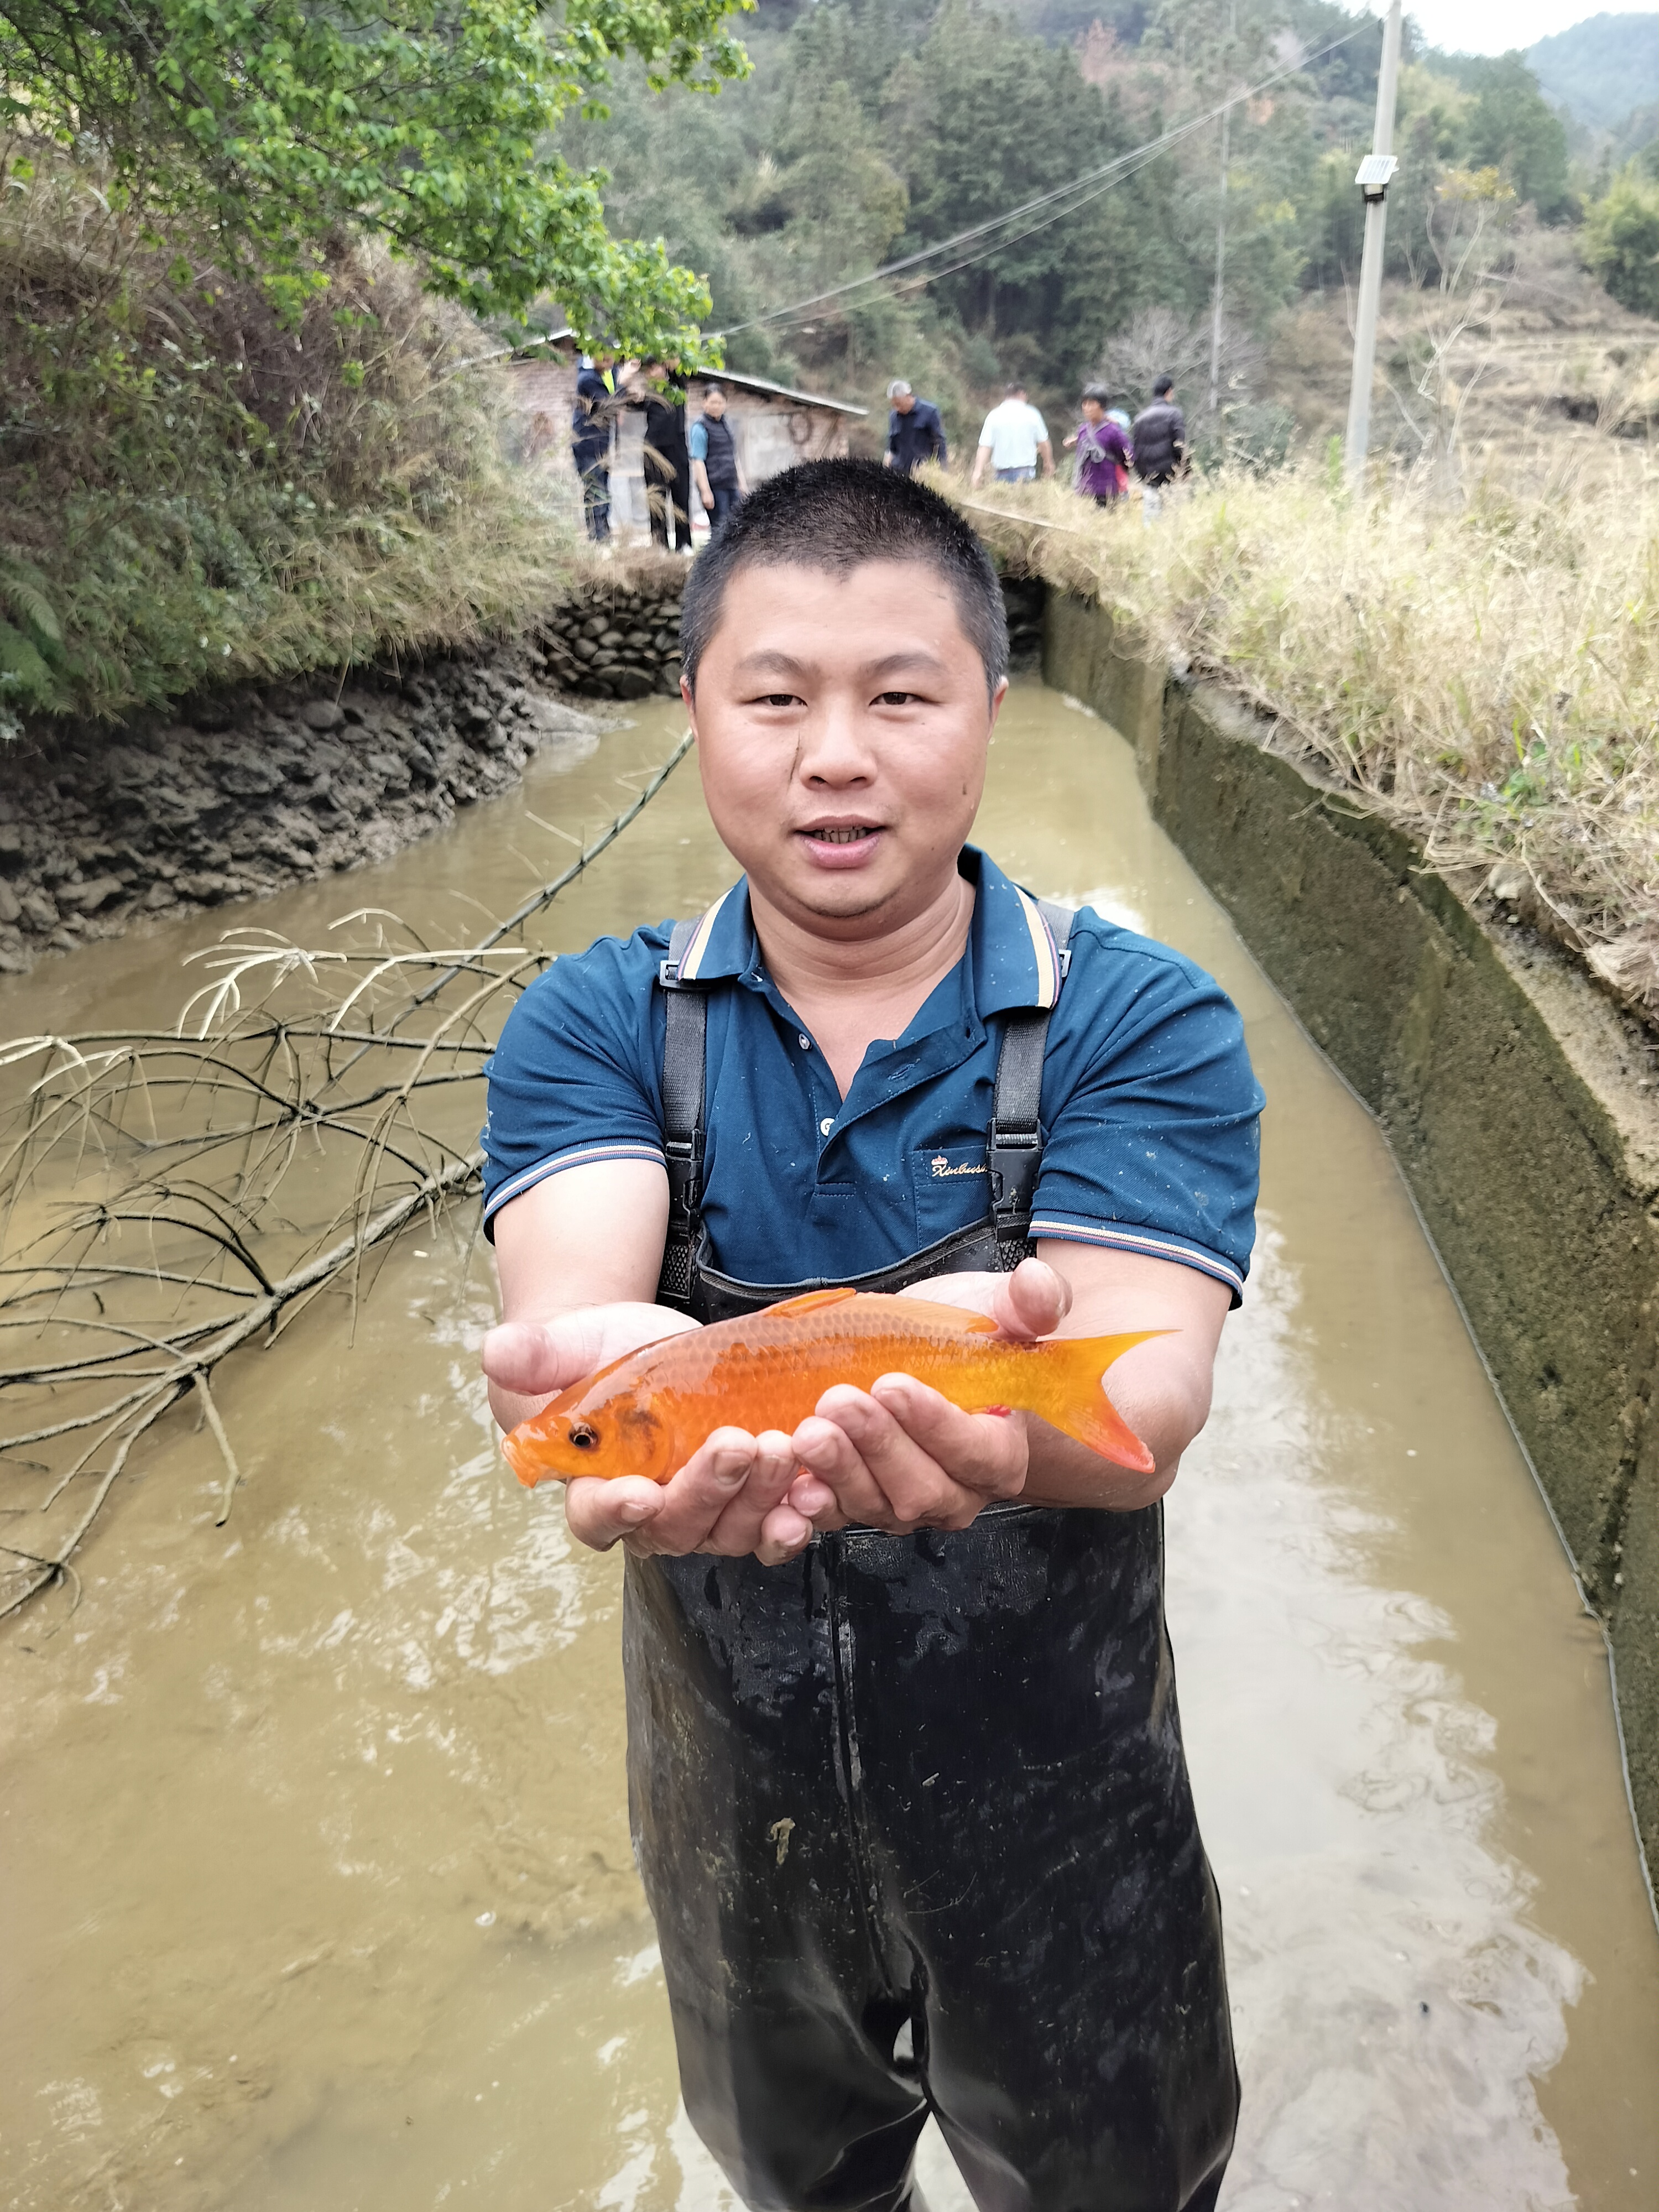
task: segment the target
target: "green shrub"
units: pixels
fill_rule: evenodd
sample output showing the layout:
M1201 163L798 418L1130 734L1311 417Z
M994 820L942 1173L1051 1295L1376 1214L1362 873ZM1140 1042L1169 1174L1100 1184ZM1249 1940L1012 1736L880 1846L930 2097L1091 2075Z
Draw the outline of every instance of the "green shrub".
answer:
M1607 193L1589 208L1583 236L1584 261L1615 300L1636 312L1659 318L1659 185L1632 163L1613 179Z
M327 287L290 328L258 280L224 278L206 258L150 246L69 169L30 178L0 201L0 717L40 710L101 718L166 702L212 678L294 672L398 644L453 642L549 596L570 567L570 530L534 504L501 459L501 386L495 371L470 366L491 343L471 317L423 294L416 270L367 246L336 242L326 255Z

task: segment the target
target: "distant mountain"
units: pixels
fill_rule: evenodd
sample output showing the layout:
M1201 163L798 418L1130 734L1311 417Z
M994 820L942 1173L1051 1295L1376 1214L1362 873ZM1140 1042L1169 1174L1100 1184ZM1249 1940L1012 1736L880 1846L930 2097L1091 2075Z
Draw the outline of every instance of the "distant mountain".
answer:
M1527 58L1547 98L1577 120L1595 130L1611 130L1624 121L1635 108L1650 106L1659 96L1659 14L1601 14L1590 17L1564 32L1541 40L1527 50Z

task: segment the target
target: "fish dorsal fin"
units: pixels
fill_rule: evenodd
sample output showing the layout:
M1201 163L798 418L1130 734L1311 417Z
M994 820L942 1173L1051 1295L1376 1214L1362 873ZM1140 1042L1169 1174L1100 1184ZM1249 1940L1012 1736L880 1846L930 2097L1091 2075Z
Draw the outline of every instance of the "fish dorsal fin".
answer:
M999 1324L990 1316L940 1302L915 1298L904 1294L895 1302L903 1312L935 1326L947 1326L961 1333L978 1334L996 1334Z
M803 1314L842 1304L858 1295L851 1286L839 1286L812 1291L774 1304L765 1310L777 1316Z

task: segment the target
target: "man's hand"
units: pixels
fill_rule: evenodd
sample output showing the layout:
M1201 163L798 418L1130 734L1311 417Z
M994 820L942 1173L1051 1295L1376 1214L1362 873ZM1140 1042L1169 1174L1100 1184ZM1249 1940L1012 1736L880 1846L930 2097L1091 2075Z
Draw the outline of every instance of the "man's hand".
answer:
M574 1479L566 1485L567 1523L578 1540L599 1551L621 1541L638 1556L705 1552L730 1557L753 1553L767 1565L778 1565L800 1550L813 1534L811 1522L785 1499L800 1467L788 1438L775 1430L755 1437L737 1428L721 1428L665 1486L638 1477ZM531 1415L561 1389L641 1346L696 1327L696 1323L659 1306L634 1301L573 1310L550 1321L506 1322L486 1335L482 1356L498 1419L504 1427Z

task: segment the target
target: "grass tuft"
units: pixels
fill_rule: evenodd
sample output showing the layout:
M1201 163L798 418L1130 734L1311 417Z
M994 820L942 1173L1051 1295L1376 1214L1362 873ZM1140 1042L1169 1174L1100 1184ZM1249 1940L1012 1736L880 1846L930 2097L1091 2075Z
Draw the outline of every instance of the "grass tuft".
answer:
M1226 471L1182 489L1149 529L1135 501L1104 513L1048 484L975 494L971 519L1004 559L1109 608L1128 648L1200 672L1275 721L1271 747L1315 764L1412 836L1467 898L1492 888L1579 950L1618 993L1651 1012L1659 1006L1659 474L1638 453L1594 482L1540 470L1525 491L1485 481L1453 505L1419 477L1383 476L1354 495L1311 460L1269 476Z
M330 283L297 329L283 327L258 283L224 276L208 252L149 240L108 205L84 169L21 158L0 142L0 734L15 735L28 713L109 720L217 681L287 676L408 646L439 650L517 623L560 594L580 562L571 517L547 511L503 460L504 380L477 360L492 343L470 316L422 295L416 270L360 244L341 241L330 257Z

